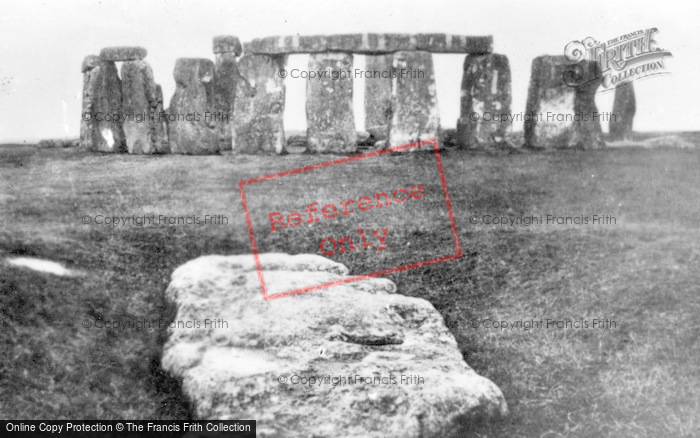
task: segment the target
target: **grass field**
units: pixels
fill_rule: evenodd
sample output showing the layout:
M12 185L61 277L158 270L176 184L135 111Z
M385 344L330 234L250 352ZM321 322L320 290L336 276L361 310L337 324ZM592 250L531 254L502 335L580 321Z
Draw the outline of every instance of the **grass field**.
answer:
M501 423L465 425L464 437L700 436L700 150L632 149L616 150L497 153L445 151L442 156L464 256L456 260L391 275L401 294L428 299L442 314L468 364L502 388L512 414ZM58 277L0 264L0 419L186 419L190 414L177 382L158 370L164 330L113 330L94 328L96 320L155 320L170 317L162 296L173 268L199 255L250 253L250 247L237 186L239 180L328 160L324 156L291 155L283 157L94 155L71 149L47 149L19 146L0 148L0 259L19 256L47 258L85 274L75 277ZM434 157L429 153L409 156L387 156L371 166L361 161L344 164L341 172L307 173L267 188L290 211L351 188L358 193L373 193L377 186L391 188L434 176ZM451 238L439 224L446 217L439 201L413 213L401 236L416 236L417 245L387 249L380 258L359 252L333 258L347 264L355 274L370 272L378 263L397 265L412 257L428 256L451 245ZM110 226L82 223L84 215L184 215L225 214L229 224L213 226L189 225ZM483 215L506 217L595 215L614 215L616 224L504 226L483 224ZM311 251L318 240L312 230L302 228L286 234L261 233L263 250L295 253ZM616 326L603 329L542 327L505 329L486 327L488 320L513 322L546 320L575 322L609 318ZM268 208L262 191L249 199L250 210ZM366 216L364 226L378 228L382 219Z

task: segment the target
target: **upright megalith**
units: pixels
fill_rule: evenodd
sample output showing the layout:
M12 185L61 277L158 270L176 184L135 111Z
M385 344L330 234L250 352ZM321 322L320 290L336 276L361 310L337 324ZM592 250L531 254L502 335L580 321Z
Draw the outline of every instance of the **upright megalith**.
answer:
M391 116L388 145L393 147L425 140L435 139L439 140L440 121L431 53L423 51L404 51L394 53L393 68L397 73L393 79L391 109ZM424 149L432 150L432 144L428 144L419 148L412 148L408 151Z
M162 96L160 106L158 92L151 68L147 62L142 60L125 61L121 66L122 92L122 109L124 117L123 127L128 151L133 154L150 154L163 152L163 141L165 137L165 131L163 125L164 116L162 112Z
M168 129L167 116L159 118L160 127L158 128L162 134L160 138L161 143L156 152L166 154L171 152L170 148L168 134ZM156 84L156 92L157 106L154 112L159 115L165 115L166 113L164 107L164 99L161 85Z
M595 92L601 82L599 74L588 74L599 70L599 65L593 61L585 61L573 65L563 56L541 56L533 59L524 126L525 146L536 148L580 148L587 149L605 147L595 100Z
M233 114L233 108L237 85L239 81L240 77L236 59L242 52L242 46L238 38L234 36L216 36L213 41L213 50L216 58L215 63L215 78L214 82L215 108L216 112L220 115L217 119L217 131L219 139L219 149L223 151L232 149L232 144L231 121Z
M353 106L353 84L352 75L339 74L352 71L353 63L353 55L340 53L323 53L309 55L308 71L328 71L328 74L321 77L317 80L308 80L306 85L307 147L307 151L314 153L352 153L357 151L356 136Z
M82 110L80 136L80 146L86 150L90 151L116 153L125 152L126 146L122 122L122 85L114 62L104 60L94 55L90 55L84 59L81 70L84 74L83 82Z
M634 88L632 82L628 82L616 88L613 106L612 115L609 122L609 132L611 140L615 141L624 140L632 140L633 121L636 111L636 102Z
M373 137L375 141L386 141L388 137L389 125L391 118L392 80L393 58L392 53L385 55L365 55L366 62L365 93L364 101L365 109L365 130Z
M143 60L147 55L147 51L145 48L137 46L119 46L115 47L111 47L103 48L100 53L100 58L106 61L118 62Z
M216 129L216 115L214 109L214 92L213 88L214 68L214 63L208 59L198 58L181 58L176 61L174 72L176 84L176 90L171 100L168 112L168 119L170 148L172 153L187 154L213 154L218 152L219 148L218 136Z
M504 55L494 54L476 56L468 55L465 60L461 92L460 118L457 123L457 143L460 147L469 148L487 147L505 143L507 133L511 132L512 125L510 121L511 105L511 78L508 58Z
M232 122L232 146L234 153L255 154L275 153L280 154L285 152L283 117L285 104L285 90L284 81L279 72L286 64L286 56L250 55L244 55L239 59L238 68L243 79L238 80L234 102L234 110Z

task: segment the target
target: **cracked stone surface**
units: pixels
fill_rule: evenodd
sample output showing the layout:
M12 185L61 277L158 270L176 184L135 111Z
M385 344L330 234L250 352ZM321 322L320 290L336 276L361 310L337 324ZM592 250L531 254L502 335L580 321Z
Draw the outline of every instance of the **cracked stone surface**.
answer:
M176 312L163 353L163 368L182 380L183 392L191 402L197 419L257 419L258 437L440 437L459 432L459 425L474 419L495 418L508 414L502 392L494 383L473 371L464 361L454 338L445 326L442 317L428 301L396 294L396 284L386 278L372 278L346 283L269 301L263 299L253 255L199 257L174 270L166 295ZM345 266L317 255L268 253L260 256L268 294L345 279L349 273Z

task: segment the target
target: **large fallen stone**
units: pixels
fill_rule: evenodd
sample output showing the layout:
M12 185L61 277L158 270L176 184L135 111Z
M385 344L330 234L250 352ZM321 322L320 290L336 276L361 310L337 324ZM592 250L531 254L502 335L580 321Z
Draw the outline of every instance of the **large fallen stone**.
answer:
M357 151L353 104L353 82L352 78L353 56L349 54L334 53L310 54L308 64L308 71L328 71L328 75L306 82L306 104L308 151L314 153L352 153ZM339 73L337 79L332 79L335 72ZM341 76L340 71L348 74Z
M263 54L272 55L279 54L337 52L367 54L383 54L404 51L422 50L443 53L469 53L478 54L491 53L493 46L493 36L472 36L437 34L431 34L359 33L357 34L345 34L302 36L298 35L286 36L277 36L255 39L244 45L244 53L249 54Z
M126 145L122 122L122 85L114 62L97 59L93 54L84 59L82 66L83 73L83 85L82 108L80 135L80 146L88 151L117 153L126 152Z
M111 47L103 48L100 53L100 58L106 61L120 62L121 61L130 61L143 60L147 55L147 51L145 48L136 46L131 47L127 46L120 46L116 47Z
M476 148L489 147L504 143L508 134L512 131L512 125L510 121L511 105L511 77L508 59L505 55L495 54L475 56L468 55L465 60L463 77L461 89L461 115L457 123L457 142L460 147L469 148Z
M152 69L146 61L141 60L123 62L121 69L122 89L123 98L122 103L122 108L125 118L123 125L128 152L132 154L152 154L161 152L165 133L163 126L162 107L162 97L160 104L157 87L154 79Z
M591 65L589 61L584 61L576 68L563 56L541 56L533 59L532 70L527 101L524 128L525 146L536 148L580 148L587 149L605 147L599 117L595 101L595 92L602 80L599 80L577 84L575 80L579 71L590 71L594 68L600 68L595 64ZM568 84L564 79L565 75L571 79Z
M388 140L389 124L391 117L392 79L391 75L393 67L393 54L387 55L367 55L365 70L370 77L365 77L365 95L364 99L365 109L365 128L376 141Z
M432 54L424 51L412 51L394 53L393 67L396 72L392 93L391 112L388 146L394 147L425 140L435 139L439 141L440 121L433 67ZM408 149L408 151L427 150L433 150L433 144L428 144L424 146Z
M171 100L168 112L169 139L171 152L182 154L213 154L219 151L219 143L216 127L213 84L214 72L214 63L208 59L198 58L181 58L176 61L174 73L176 84L176 90Z
M238 68L242 79L238 81L234 102L232 138L232 148L235 153L250 154L257 154L274 153L281 154L285 152L283 117L285 104L285 92L284 79L280 77L279 72L286 65L286 57L282 56L250 55L245 55L239 59Z
M263 300L255 262L251 255L201 257L176 268L165 296L176 306L177 314L169 329L162 360L163 368L182 381L183 392L190 401L197 419L256 419L258 437L384 437L442 437L458 433L460 424L507 415L507 407L501 392L493 382L475 373L464 361L454 338L433 306L425 300L395 294L396 285L388 279L374 278L334 286L270 301ZM260 258L268 292L272 294L347 278L348 270L345 266L316 255L261 254Z
M609 123L609 133L612 141L628 140L632 139L633 122L636 111L636 102L634 88L632 82L628 82L615 88L615 94L612 113Z

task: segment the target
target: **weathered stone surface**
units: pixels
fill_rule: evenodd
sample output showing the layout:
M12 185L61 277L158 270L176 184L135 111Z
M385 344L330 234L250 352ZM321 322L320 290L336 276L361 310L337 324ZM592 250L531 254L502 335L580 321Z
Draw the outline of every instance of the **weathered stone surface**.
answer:
M392 83L391 73L393 68L393 54L386 55L367 55L365 71L373 77L365 77L365 128L376 141L387 140L388 136L391 113Z
M485 54L489 54L493 52L493 36L470 36L443 34L416 34L416 50L422 50L437 53L467 53L475 55Z
M89 55L84 58L81 68L81 73L84 73L100 65L101 59L99 56L95 55Z
M238 37L229 35L222 35L213 37L213 54L228 53L232 53L236 56L241 55L242 51L242 46L240 41Z
M346 34L306 36L278 36L252 40L249 44L244 44L244 50L246 54L261 54L320 53L325 51L365 54L381 54L405 51L422 50L443 53L469 53L478 54L491 53L493 46L493 38L489 36L470 36L435 34L427 34L366 33L362 34Z
M160 144L161 145L157 146L156 152L162 154L167 154L171 152L169 143L168 132L168 128L167 117L159 117L160 127L158 128L162 134L160 138ZM161 85L156 84L156 92L157 106L155 112L159 115L164 115L166 114L164 106L164 99Z
M458 145L465 148L488 147L505 142L507 134L511 133L512 125L509 118L511 111L511 78L508 58L504 55L490 54L478 56L469 55L465 60L463 77L461 89L461 115L457 122L457 137Z
M507 407L501 392L493 382L475 373L464 361L454 338L433 306L425 300L395 294L396 285L388 279L372 278L269 301L263 300L253 257L249 255L200 257L176 269L166 292L167 298L176 305L177 311L163 354L162 367L182 381L183 392L191 402L197 419L256 418L259 437L360 437L364 438L456 436L460 424L507 415ZM345 266L316 255L261 254L261 260L267 291L271 294L343 279L349 272ZM192 328L178 327L178 322L200 321L200 325ZM220 324L205 326L206 319Z
M132 154L153 154L161 151L165 133L163 128L162 105L162 96L159 109L159 98L151 67L146 61L128 61L123 63L121 68L122 88L122 110L125 118L123 123L123 127L128 151Z
M613 114L609 122L609 132L611 140L615 141L624 140L628 140L632 139L633 122L636 111L636 102L634 89L632 81L616 87L612 113Z
M117 153L126 152L126 145L122 122L122 85L114 62L106 61L100 61L97 65L84 73L80 141L81 147L89 151Z
M432 58L431 53L423 51L414 51L410 52L395 52L393 66L397 73L393 83L391 108L392 112L389 133L388 147L393 147L425 140L435 139L439 140L439 133L440 125ZM421 149L432 150L433 146L429 144L416 148L407 149L410 151L416 151Z
M174 72L176 84L176 90L171 100L168 112L168 120L170 147L172 153L187 154L213 154L218 152L219 148L218 136L216 129L213 86L214 70L214 63L208 59L194 58L181 58L176 61Z
M353 106L353 87L352 74L343 79L333 79L330 74L317 80L310 80L306 82L306 104L308 151L314 153L352 153L357 151L356 136ZM334 53L310 54L308 65L308 71L351 71L353 67L353 56L349 54Z
M234 102L232 138L232 148L235 153L252 154L275 153L280 154L285 152L283 117L285 102L285 91L284 80L279 75L279 71L286 65L286 57L282 56L250 55L245 55L239 60L238 67L242 79L238 81Z
M292 53L319 53L327 51L327 37L323 35L314 35L308 36L295 35L291 36L276 36L259 39L255 39L250 42L249 49L245 54L253 54L276 55Z
M226 151L232 149L232 141L231 122L233 115L234 104L237 86L241 78L237 64L235 52L224 52L216 55L215 74L214 86L215 108L217 113L221 113L221 117L216 120L217 129L219 140L219 150Z
M564 56L540 56L533 60L526 110L526 119L524 124L525 146L535 148L599 148L605 146L599 121L594 115L597 111L594 97L595 91L600 84L600 80L584 83L580 85L569 85L564 80L565 73L568 77L576 76L576 70L572 68ZM578 66L586 70L599 67L586 61Z
M147 51L145 48L136 46L131 47L127 46L120 46L118 47L111 47L103 48L100 53L100 58L106 61L112 61L116 62L121 61L126 61L143 60L147 55Z

